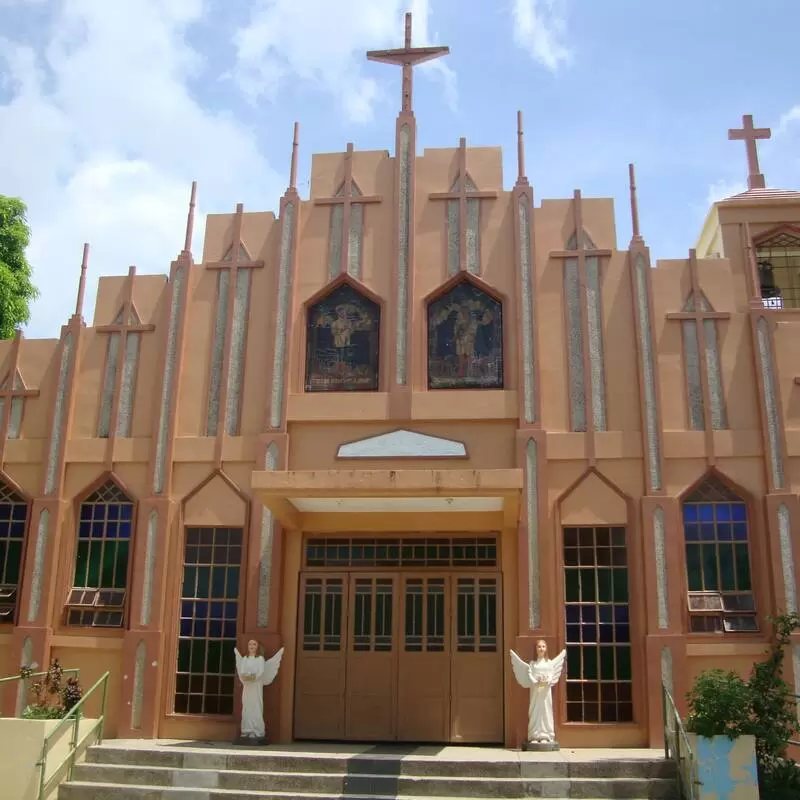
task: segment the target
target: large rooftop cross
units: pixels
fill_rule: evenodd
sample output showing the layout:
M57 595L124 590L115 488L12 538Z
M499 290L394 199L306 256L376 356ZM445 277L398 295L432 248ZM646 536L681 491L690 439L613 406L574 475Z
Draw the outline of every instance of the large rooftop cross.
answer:
M748 189L765 188L765 180L764 175L760 173L756 140L771 138L771 130L767 128L754 128L753 115L743 115L743 127L739 129L729 129L728 136L729 140L744 140L746 144L748 167Z
M413 90L413 67L418 64L438 58L449 53L449 47L444 46L434 47L422 47L414 48L411 43L412 35L412 16L410 12L405 14L405 36L404 47L399 49L368 51L366 55L368 60L402 66L402 112L412 112Z

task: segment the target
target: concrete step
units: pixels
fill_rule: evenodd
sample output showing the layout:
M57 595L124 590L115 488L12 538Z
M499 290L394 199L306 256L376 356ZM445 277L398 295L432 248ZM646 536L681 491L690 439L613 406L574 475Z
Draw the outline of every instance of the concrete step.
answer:
M334 796L405 797L438 797L455 794L463 798L571 797L576 798L608 797L619 798L649 798L667 800L674 795L675 782L669 779L631 778L550 778L537 779L464 776L450 777L395 776L362 774L263 772L232 770L177 769L168 767L140 767L128 765L80 764L74 770L73 781L85 786L93 785L125 787L122 791L160 788L166 790L164 797L172 797L175 790L202 790L200 796L219 792L247 794L251 792L290 796L305 795L320 797Z

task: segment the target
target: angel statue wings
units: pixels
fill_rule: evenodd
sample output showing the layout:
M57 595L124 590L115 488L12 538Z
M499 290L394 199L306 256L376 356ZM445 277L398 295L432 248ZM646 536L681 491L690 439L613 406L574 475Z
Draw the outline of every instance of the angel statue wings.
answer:
M546 642L539 640L536 646L537 660L527 663L512 650L510 651L513 671L519 684L530 691L527 740L533 743L540 742L555 743L554 721L552 701L552 687L556 685L562 674L566 653L566 649L550 660L547 656L548 650Z
M254 640L250 640L247 647L248 653L245 657L235 648L236 665L237 673L242 684L242 705L241 738L264 739L266 733L263 712L263 687L271 684L277 676L284 651L283 647L267 660L259 653L259 644Z

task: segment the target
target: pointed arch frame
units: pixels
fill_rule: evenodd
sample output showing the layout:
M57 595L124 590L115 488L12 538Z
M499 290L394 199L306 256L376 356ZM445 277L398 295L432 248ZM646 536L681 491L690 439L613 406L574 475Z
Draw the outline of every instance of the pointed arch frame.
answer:
M27 553L33 512L33 497L19 485L6 471L4 467L0 466L0 486L4 485L20 497L26 507L25 529L22 542L22 550L19 567L19 577L16 592L15 607L13 615L7 621L0 621L0 632L7 625L17 626L21 605L21 596L28 557Z

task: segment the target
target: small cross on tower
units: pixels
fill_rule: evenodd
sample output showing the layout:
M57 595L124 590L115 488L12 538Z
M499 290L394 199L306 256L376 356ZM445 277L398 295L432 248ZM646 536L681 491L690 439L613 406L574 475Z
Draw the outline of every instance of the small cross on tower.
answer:
M399 49L372 51L367 52L367 59L378 62L400 65L402 66L402 111L411 113L413 97L413 66L449 54L449 46L412 48L412 16L410 12L405 14L405 34L404 47Z
M743 127L739 129L729 129L728 136L730 140L745 140L749 173L748 178L748 189L765 188L765 180L764 175L760 173L756 140L771 138L771 128L754 128L753 115L743 115Z

